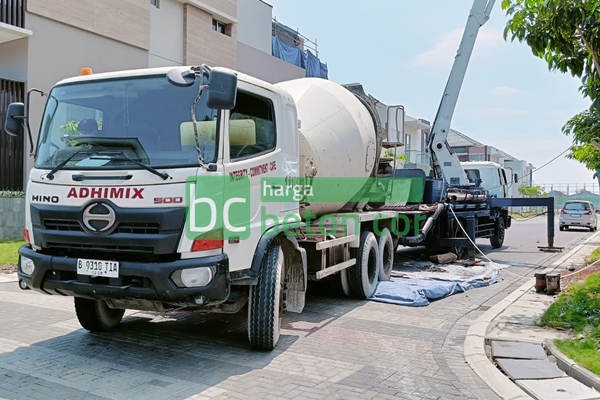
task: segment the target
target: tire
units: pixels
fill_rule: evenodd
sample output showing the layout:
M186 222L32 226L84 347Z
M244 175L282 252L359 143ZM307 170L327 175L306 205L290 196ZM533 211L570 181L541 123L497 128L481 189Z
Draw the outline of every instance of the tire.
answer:
M107 332L115 328L121 321L125 311L124 309L111 309L104 300L92 300L83 298L75 297L74 302L77 317L82 327L91 332Z
M564 226L560 226L559 229L560 231L564 231L565 230Z
M381 231L381 236L377 237L378 242L379 260L380 258L379 269L379 273L378 275L379 281L386 281L390 280L393 268L395 248L394 249L393 240L390 231L386 228Z
M255 349L262 350L273 350L279 340L284 301L283 297L284 257L283 251L279 243L272 243L268 249L260 269L257 285L250 287L248 311L248 335L251 346Z
M564 230L567 231L565 230L569 230L569 226L564 226Z
M496 222L494 229L494 233L492 237L490 239L491 246L495 249L501 248L503 244L505 237L505 227L504 220L501 216Z
M590 232L594 232L594 227L591 227L589 228Z
M373 295L377 287L379 272L379 251L377 241L374 234L368 231L361 233L360 241L360 245L358 249L351 249L351 256L357 260L356 264L348 269L348 278L352 296L358 299L368 299Z
M334 295L338 296L349 297L351 294L351 292L348 280L348 268L330 276L329 280L332 291Z
M458 260L462 260L468 253L468 248L466 247L452 247L451 252L455 254L457 256ZM454 230L454 234L453 238L466 238L466 236L462 229L461 230L460 226L456 225ZM459 223L463 225L464 225L465 221L460 219Z

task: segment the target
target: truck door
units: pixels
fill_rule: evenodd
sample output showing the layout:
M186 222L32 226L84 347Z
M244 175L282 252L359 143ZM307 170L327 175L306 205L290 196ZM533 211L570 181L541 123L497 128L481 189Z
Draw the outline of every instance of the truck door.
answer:
M281 205L277 203L267 203L261 204L261 178L280 176L281 154L277 139L278 132L275 115L277 97L269 91L252 86L252 92L243 90L244 86L240 85L235 108L228 113L229 119L229 129L225 129L224 148L224 169L225 179L237 179L237 177L248 177L250 181L250 238L243 240L226 240L224 244L224 251L228 254L230 272L249 268L258 243L262 235L262 221L261 208L265 206L265 213L279 219ZM265 220L265 225L273 225L273 220Z

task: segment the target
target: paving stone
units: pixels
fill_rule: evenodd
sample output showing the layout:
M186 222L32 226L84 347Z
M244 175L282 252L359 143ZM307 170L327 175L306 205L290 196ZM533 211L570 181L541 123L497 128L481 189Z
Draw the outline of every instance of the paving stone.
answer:
M539 320L544 311L543 309L537 308L528 307L524 307L517 305L511 305L498 317L494 320L497 322L502 322L523 325L535 326Z
M504 359L497 359L498 366L513 380L536 379L545 379L556 378L565 376L564 372L559 369L556 365L551 363L547 360L526 360Z
M492 357L497 358L526 359L546 359L547 357L546 352L540 344L537 344L518 342L492 341Z
M568 377L561 378L538 380L517 380L516 384L536 399L543 400L593 400L600 399L600 393L584 385L572 378Z

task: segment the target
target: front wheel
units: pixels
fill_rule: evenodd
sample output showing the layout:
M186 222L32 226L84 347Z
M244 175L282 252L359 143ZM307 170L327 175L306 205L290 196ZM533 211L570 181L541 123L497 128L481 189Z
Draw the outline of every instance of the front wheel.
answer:
M284 255L280 243L272 243L268 249L261 265L257 284L250 287L248 311L248 336L252 347L261 350L272 350L276 345L280 336L281 322L281 318L284 311L283 287L284 261Z
M121 321L125 311L124 309L111 309L104 300L92 300L83 298L75 297L74 301L77 317L82 327L87 330L93 332L106 332L115 328Z
M504 220L502 217L498 218L495 225L494 232L493 236L490 238L490 242L493 248L496 249L501 248L503 244L505 236L505 227Z

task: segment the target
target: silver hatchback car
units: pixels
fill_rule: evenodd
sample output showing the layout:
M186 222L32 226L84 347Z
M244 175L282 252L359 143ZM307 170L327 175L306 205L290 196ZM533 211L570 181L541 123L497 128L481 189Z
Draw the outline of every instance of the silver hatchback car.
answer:
M564 207L561 211L559 219L559 226L561 231L570 229L568 227L584 227L593 231L597 230L598 224L596 211L592 203L588 201L567 201Z

